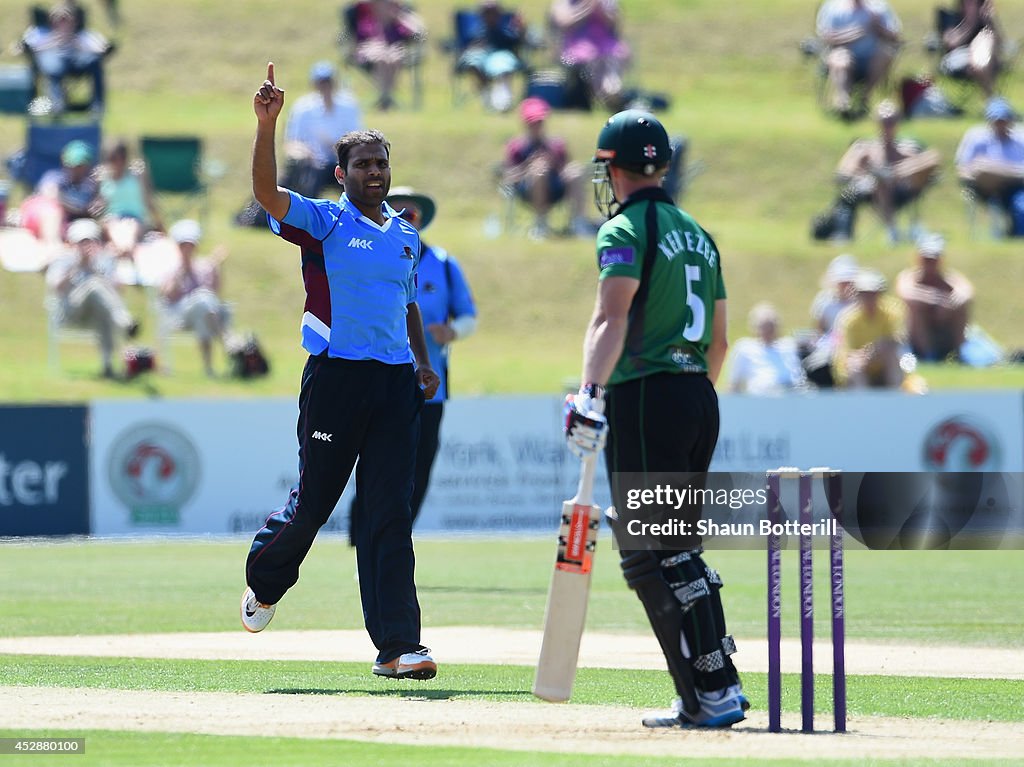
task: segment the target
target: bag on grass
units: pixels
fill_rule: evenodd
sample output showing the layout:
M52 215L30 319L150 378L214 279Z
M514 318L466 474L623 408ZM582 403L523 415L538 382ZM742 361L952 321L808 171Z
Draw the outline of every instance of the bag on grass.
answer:
M230 361L230 369L232 377L247 379L264 376L269 373L270 365L254 333L250 333L246 336L231 341L227 350Z

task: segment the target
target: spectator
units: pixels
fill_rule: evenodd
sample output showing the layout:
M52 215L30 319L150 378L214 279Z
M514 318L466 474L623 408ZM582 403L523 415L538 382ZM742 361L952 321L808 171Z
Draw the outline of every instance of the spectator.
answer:
M812 302L810 313L814 321L817 334L804 357L803 366L809 381L820 388L832 387L835 383L832 371L832 363L836 347L836 337L835 324L838 317L847 309L856 303L856 293L854 282L859 270L855 258L848 254L841 254L831 261L822 280L822 288Z
M798 355L796 343L792 337L779 337L780 320L777 310L771 303L762 302L755 305L750 312L748 319L751 330L756 336L739 339L734 348L729 378L729 391L758 395L776 395L788 390L801 390L807 388L807 380Z
M58 114L64 111L66 103L63 81L67 75L89 75L92 79L93 88L90 108L95 112L102 112L105 104L105 87L103 59L113 48L103 35L93 31L79 28L74 7L67 3L59 3L50 10L46 25L33 25L23 35L21 43L30 58L34 70L45 76L48 86L47 95L51 103L51 111Z
M441 382L434 397L426 400L420 416L421 422L410 507L414 525L428 489L431 471L439 446L439 433L446 401L450 395L448 384L449 353L452 342L469 337L476 329L476 309L468 283L458 262L442 248L429 245L421 239L420 260L418 271L418 298L431 366L439 376ZM385 201L422 234L436 214L436 203L432 198L407 187L393 187ZM357 493L350 515L350 540L353 544L356 538L351 521L360 517L356 509L361 497Z
M131 163L127 143L119 140L107 153L106 161L96 169L99 199L102 206L102 219L107 237L120 257L130 257L144 232L163 229L162 219L157 209L152 185L144 162L140 160Z
M354 10L355 56L356 63L372 72L379 96L376 105L380 110L388 110L394 106L393 92L398 72L407 60L410 44L426 36L426 28L422 18L409 7L396 0L366 0L356 3Z
M917 267L904 270L897 276L896 293L906 306L906 330L911 351L922 361L938 361L957 355L964 342L974 289L970 281L960 273L944 267L942 256L945 248L944 239L938 235L929 235L919 240Z
M22 224L44 242L59 242L67 222L81 218L93 217L101 212L101 204L99 200L99 186L93 172L93 149L82 140L72 140L61 151L61 168L48 171L40 178L32 195L24 200L21 206Z
M160 290L171 322L176 326L193 332L198 340L205 374L211 378L215 375L212 363L212 342L215 337L225 343L230 319L230 308L220 300L221 283L220 267L226 257L223 247L216 249L210 258L196 258L195 254L202 235L200 225L194 220L184 219L173 224L168 235L177 245L180 256L180 265L168 278Z
M896 223L896 212L911 201L915 200L936 177L941 158L935 149L925 149L919 142L896 135L900 120L898 110L892 101L887 100L880 103L876 111L881 135L876 139L855 141L841 159L837 171L838 180L850 188L854 199L870 201L886 227L890 243L897 243L901 238Z
M68 226L68 240L75 250L74 254L53 262L46 272L46 282L50 293L49 304L59 323L89 328L96 331L101 355L103 378L114 378L113 357L119 335L134 338L139 328L118 292L112 277L113 260L101 245L102 233L98 224L91 219L78 219Z
M359 106L351 93L336 86L336 71L334 65L326 60L315 64L310 71L310 82L315 90L296 100L291 110L285 132L285 153L287 160L282 186L292 189L305 196L316 197L325 187L337 185L334 172L336 165L335 142L339 136L362 127L362 116Z
M513 106L511 78L514 73L523 69L524 64L518 55L518 50L524 41L526 30L523 20L519 13L506 12L497 0L485 0L477 7L482 24L479 35L469 42L458 63L458 70L472 72L482 93L486 93L486 102L494 111L506 112Z
M995 82L1000 66L1001 35L997 21L994 0L959 0L956 13L957 23L944 31L941 40L943 55L939 68L948 75L969 77L981 87L987 98L994 94Z
M561 61L567 67L580 71L592 98L613 112L623 107L623 73L631 57L630 47L620 38L619 23L619 8L617 0L554 0L550 14L552 23L562 36L561 45Z
M859 270L855 257L848 254L841 254L831 261L822 280L823 288L814 298L810 311L818 332L823 335L833 333L836 319L841 312L855 303L856 295L854 283Z
M1024 130L1014 125L1018 118L1010 104L1003 97L993 97L986 105L985 116L988 124L968 129L961 141L956 153L955 162L961 182L985 200L1000 205L1010 222L1006 232L1012 236L1024 236Z
M583 212L585 202L584 169L578 163L570 162L564 139L547 136L545 126L551 107L541 98L530 97L521 102L520 112L526 131L525 135L513 138L506 145L503 172L503 183L513 188L516 195L528 203L535 214L535 220L529 235L536 240L550 236L549 213L553 205L567 197L571 208L571 230L574 235L587 236L593 233L593 227L585 218Z
M832 90L832 107L841 117L849 119L866 113L872 92L876 86L887 78L896 52L901 42L901 23L886 0L825 0L819 11L817 19L817 34L826 47L825 61ZM862 102L853 104L853 85L863 82Z
M833 375L837 385L849 388L882 387L893 388L900 387L903 381L903 372L900 366L900 357L903 320L899 304L884 294L887 289L885 277L873 270L862 270L855 279L857 295L856 303L837 318L836 325L837 340L833 363Z

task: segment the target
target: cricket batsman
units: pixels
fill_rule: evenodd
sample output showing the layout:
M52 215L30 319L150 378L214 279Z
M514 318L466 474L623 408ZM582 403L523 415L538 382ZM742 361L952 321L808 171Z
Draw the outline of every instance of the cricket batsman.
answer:
M595 194L598 207L608 218L597 234L598 287L593 315L585 335L581 390L566 401L565 428L570 449L581 458L601 451L606 442L605 458L615 506L623 510L625 490L615 478L624 473L702 473L708 470L719 432L719 409L715 386L726 352L726 292L719 251L712 237L687 213L678 208L661 186L672 153L665 127L652 115L638 109L615 113L600 131L596 149ZM612 513L611 522L619 544L622 570L627 584L638 595L664 653L678 696L669 714L644 718L645 727L727 727L742 720L749 705L730 657L736 646L727 629L720 595L721 577L703 562L699 536L686 548L643 547L628 537Z

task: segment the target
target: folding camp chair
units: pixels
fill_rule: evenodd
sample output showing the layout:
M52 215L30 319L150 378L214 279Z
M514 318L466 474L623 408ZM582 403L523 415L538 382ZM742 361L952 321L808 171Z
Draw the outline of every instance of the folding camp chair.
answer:
M183 218L188 211L195 209L199 212L194 217L204 222L207 214L207 176L213 174L203 165L203 141L197 136L171 136L167 137L145 136L140 139L141 154L147 165L151 181L161 209L169 220Z

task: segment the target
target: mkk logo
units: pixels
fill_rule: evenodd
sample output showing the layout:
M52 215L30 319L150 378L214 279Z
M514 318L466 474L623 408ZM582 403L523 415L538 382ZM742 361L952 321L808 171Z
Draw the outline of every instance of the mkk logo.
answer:
M331 442L332 434L325 433L320 431L314 431L311 438L327 442Z
M351 238L347 246L369 250L373 250L373 243L371 240L356 238Z

